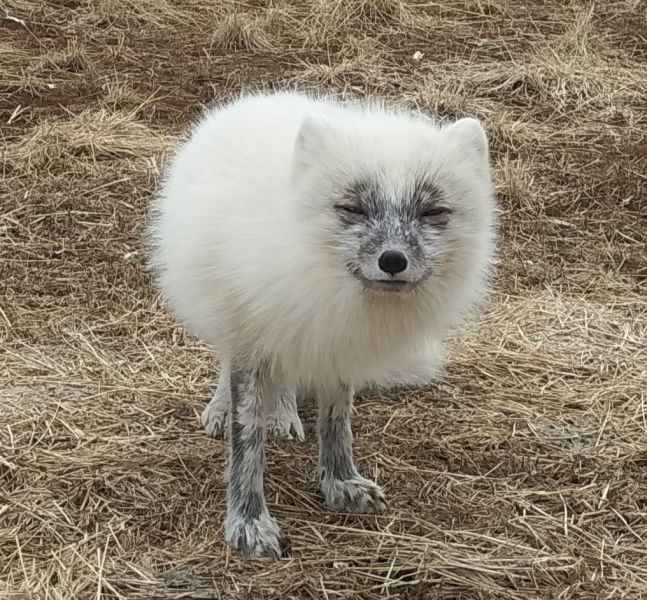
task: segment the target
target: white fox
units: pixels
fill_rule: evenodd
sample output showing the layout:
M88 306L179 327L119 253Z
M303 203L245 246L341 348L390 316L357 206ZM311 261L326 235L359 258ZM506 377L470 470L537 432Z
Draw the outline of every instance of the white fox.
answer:
M353 460L350 416L354 390L364 386L429 380L441 365L444 336L484 297L494 253L496 212L487 141L482 125L470 117L442 127L421 115L372 103L354 103L285 92L266 95L248 95L209 113L194 130L173 160L151 222L154 262L160 286L174 314L196 335L215 346L220 355L221 371L217 392L202 419L212 435L221 428L228 410L231 416L231 445L225 537L231 546L247 555L280 557L280 530L266 507L263 489L264 447L268 419L284 433L303 434L296 412L295 394L304 390L316 394L319 406L319 464L323 496L331 509L350 512L378 512L387 508L381 487L360 475ZM274 403L281 414L271 414Z

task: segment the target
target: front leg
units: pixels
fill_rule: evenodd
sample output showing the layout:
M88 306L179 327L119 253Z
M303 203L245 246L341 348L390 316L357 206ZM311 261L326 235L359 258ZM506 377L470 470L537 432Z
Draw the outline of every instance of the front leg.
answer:
M340 386L335 390L327 390L319 395L319 421L318 425L319 441L319 462L322 490L328 506L334 510L353 513L376 513L385 510L387 506L383 492L379 486L359 474L354 463L352 447L351 414L353 393L347 386Z
M265 398L267 394L266 375L262 366L257 367L240 369L232 368L230 378L231 412L231 453L230 457L227 512L224 527L226 540L235 549L247 556L262 556L276 558L280 558L279 529L277 523L270 515L265 502L263 487L263 474L265 466L264 446L266 433Z

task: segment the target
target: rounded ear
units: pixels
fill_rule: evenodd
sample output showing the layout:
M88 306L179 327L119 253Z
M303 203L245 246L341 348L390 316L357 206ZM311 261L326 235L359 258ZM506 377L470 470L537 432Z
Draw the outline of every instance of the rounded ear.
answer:
M449 130L454 138L458 141L460 145L470 148L477 153L478 156L487 160L489 152L487 136L483 127L479 121L473 118L461 118L450 126Z
M306 166L314 162L324 154L331 151L336 135L336 127L334 122L330 118L323 114L319 113L311 113L305 117L298 131L295 144L295 162L301 166Z

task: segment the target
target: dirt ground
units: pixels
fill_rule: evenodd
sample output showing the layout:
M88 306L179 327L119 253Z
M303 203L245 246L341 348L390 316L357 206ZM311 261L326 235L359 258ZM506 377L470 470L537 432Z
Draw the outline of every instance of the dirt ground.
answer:
M411 0L1 0L0 17L0 599L335 599L647 598L647 3L643 0L535 0ZM202 109L246 89L287 86L380 96L448 118L470 115L481 118L489 130L503 221L496 292L486 313L453 341L446 376L428 390L359 398L354 425L360 468L386 486L391 510L381 517L336 515L325 510L315 477L316 453L312 409L303 410L308 441L269 441L266 495L286 537L287 555L281 562L247 561L227 550L220 531L226 492L222 478L227 446L204 435L198 417L212 391L217 365L212 351L174 325L151 286L141 236L148 207L173 142Z

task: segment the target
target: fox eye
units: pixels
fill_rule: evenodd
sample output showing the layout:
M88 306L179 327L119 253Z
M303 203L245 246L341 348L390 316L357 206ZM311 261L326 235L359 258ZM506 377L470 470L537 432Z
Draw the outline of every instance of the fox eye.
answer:
M421 217L425 218L429 218L441 216L446 216L451 214L452 210L446 207L439 206L435 206L426 209L421 212Z
M350 204L341 204L336 206L337 209L346 213L358 216L365 216L366 212L360 207L356 205Z

